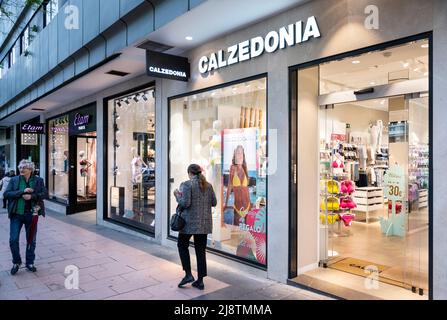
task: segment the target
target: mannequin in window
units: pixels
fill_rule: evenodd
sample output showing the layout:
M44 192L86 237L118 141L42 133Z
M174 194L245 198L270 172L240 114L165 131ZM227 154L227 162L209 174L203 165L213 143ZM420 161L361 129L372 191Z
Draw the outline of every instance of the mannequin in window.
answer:
M227 207L230 194L234 192L234 202L233 206L234 212L233 225L239 225L241 221L248 213L251 207L249 191L248 184L249 186L249 179L245 155L243 146L238 145L234 151L228 184L225 203L225 207Z
M88 177L88 174L89 168L92 164L86 159L85 155L85 151L81 151L79 152L80 162L79 160L80 168L80 173L81 177Z
M133 158L131 162L132 182L133 184L137 184L142 182L143 178L143 173L142 175L143 169L143 165L146 169L149 166L144 162L139 153L137 153L135 148L131 149L133 156Z
M382 120L377 120L376 124L371 126L370 128L371 140L371 147L372 145L374 151L379 150L382 144L382 138L383 124Z

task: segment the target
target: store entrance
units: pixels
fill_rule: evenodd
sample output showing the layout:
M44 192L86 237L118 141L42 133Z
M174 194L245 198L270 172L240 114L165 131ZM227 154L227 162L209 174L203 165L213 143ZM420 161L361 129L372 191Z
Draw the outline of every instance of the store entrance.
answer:
M320 236L322 240L320 244L320 266L372 279L380 283L396 286L423 294L428 292L428 229L429 224L428 201L428 96L421 97L420 92L403 96L385 97L369 100L334 104L330 106L321 106L319 114L320 132Z
M430 151L429 40L417 39L407 43L298 69L292 75L292 127L292 168L291 191L294 198L291 210L291 229L297 236L291 239L291 258L290 277L293 282L349 299L427 299L429 295L430 237Z
M70 213L86 211L96 209L97 179L96 180L97 174L96 166L97 162L96 157L96 132L90 132L82 135L70 136L70 150L76 150L70 153L70 174L69 179L70 193L70 203L74 205L70 207Z

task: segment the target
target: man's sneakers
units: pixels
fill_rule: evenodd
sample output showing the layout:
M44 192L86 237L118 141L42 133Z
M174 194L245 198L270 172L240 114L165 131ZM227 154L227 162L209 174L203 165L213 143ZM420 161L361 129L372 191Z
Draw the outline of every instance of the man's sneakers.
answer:
M27 270L31 272L35 272L37 271L36 267L32 264L27 264L26 267Z
M18 271L20 267L20 264L14 264L10 272L11 272L11 275L15 275Z

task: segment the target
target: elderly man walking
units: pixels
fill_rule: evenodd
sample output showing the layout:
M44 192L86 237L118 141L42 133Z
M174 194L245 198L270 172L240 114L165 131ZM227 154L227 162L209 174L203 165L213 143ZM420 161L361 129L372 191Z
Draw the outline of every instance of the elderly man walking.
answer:
M26 268L32 272L37 272L34 265L35 255L37 226L32 226L34 212L41 216L45 214L42 203L47 196L47 191L44 185L43 179L33 174L35 169L33 161L23 160L19 164L20 175L16 176L11 179L3 196L8 200L8 214L10 221L10 245L13 261L13 266L11 270L11 275L15 275L18 271L22 263L20 252L19 243L20 233L23 225L25 224L26 238L31 240L29 244L26 248Z

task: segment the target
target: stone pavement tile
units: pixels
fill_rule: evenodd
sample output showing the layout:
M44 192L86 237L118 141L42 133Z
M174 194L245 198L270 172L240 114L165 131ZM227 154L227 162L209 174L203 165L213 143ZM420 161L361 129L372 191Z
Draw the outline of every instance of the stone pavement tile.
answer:
M88 274L92 275L98 273L106 271L106 269L100 265L95 265L97 266L93 266L85 268L80 269L80 273L82 269L82 273L84 274ZM96 279L98 279L95 276L93 277Z
M98 272L90 273L91 275L97 279L102 279L107 278L112 276L121 275L131 272L135 272L135 270L127 266L120 263L114 262L112 263L108 263L100 265L104 270Z
M256 292L251 292L245 295L242 295L240 298L240 300L270 300L265 296Z
M4 293L1 289L0 291L0 300L26 300L27 298L25 294L21 291L17 290L5 292Z
M136 279L131 281L127 281L119 284L116 284L110 287L110 288L119 293L125 293L131 291L148 287L161 283L157 281L152 278L148 277L146 277L138 280Z
M22 292L27 298L34 295L42 294L47 293L52 291L46 286L47 285L42 284L27 288L19 289L18 292Z
M149 300L153 298L153 296L149 293L148 292L141 289L137 290L121 294L105 299L106 300Z
M117 292L107 287L103 287L90 291L62 299L65 300L102 300L117 295Z
M153 295L154 299L158 299L161 300L169 296L169 295L173 295L180 294L189 300L189 296L185 293L181 291L183 291L183 289L177 287L178 281L174 283L173 281L168 281L170 282L164 282L142 289Z
M203 295L199 296L193 299L200 300L238 300L243 296L248 294L254 290L245 287L231 286L225 288Z
M256 292L265 296L270 299L274 300L281 299L296 292L297 292L297 290L291 286L287 286L283 284L273 284L271 285L260 289L256 291Z
M87 282L83 282L81 277L79 286L82 290L86 292L101 288L102 287L109 287L127 282L128 281L119 276L113 276L111 277L99 280L91 281Z
M42 263L52 263L61 261L66 260L64 257L57 254L54 254L54 255L46 257L42 257L40 256L36 258L36 265L37 263L37 262Z
M161 282L169 281L172 280L176 280L180 281L184 276L184 272L181 267L173 263L168 262L164 262L164 263L156 267L152 267L144 270L148 272L149 272L150 276L155 279Z
M203 290L198 290L198 289L191 286L191 290L184 290L184 293L190 297L191 298L195 298L202 295L210 294L212 293L228 287L228 284L222 282L216 279L208 277L207 277L205 278L204 279L205 289ZM177 279L176 283L177 285L178 281Z
M51 291L52 292L38 294L36 295L29 296L28 299L33 300L59 300L70 297L76 295L82 294L82 290L77 289L73 289L69 290L64 288L63 289Z

